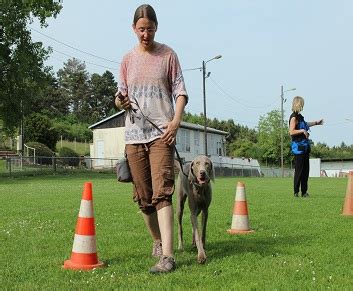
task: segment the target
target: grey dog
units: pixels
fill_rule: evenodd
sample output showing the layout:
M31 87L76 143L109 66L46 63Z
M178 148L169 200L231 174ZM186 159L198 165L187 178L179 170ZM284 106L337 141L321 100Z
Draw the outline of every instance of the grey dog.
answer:
M179 171L178 179L176 188L177 196L177 207L178 231L178 246L179 250L183 250L183 239L182 218L186 199L188 198L188 203L190 211L190 216L192 225L193 245L196 245L198 252L197 259L199 263L205 263L206 259L205 247L206 237L206 230L208 215L208 209L212 199L212 190L210 180L214 181L214 171L212 162L208 157L201 155L195 158L192 162L186 163L183 167L183 171ZM202 211L201 236L198 226L198 216Z

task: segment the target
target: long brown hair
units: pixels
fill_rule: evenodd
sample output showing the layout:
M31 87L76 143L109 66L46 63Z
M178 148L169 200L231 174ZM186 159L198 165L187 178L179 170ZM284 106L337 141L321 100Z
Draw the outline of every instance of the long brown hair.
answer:
M155 11L151 5L147 4L142 4L144 5L140 5L136 10L134 15L133 24L136 25L137 21L141 18L146 18L154 22L157 28L158 24L157 17Z

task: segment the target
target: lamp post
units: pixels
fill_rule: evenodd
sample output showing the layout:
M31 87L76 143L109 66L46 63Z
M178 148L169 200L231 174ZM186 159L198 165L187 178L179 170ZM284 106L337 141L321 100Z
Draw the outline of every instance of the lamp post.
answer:
M208 76L209 78L210 72L206 75L206 64L211 61L215 59L219 59L223 56L219 55L218 55L212 58L207 61L202 61L203 82L203 96L204 114L204 151L206 156L208 155L207 146L207 124L206 105L206 90L205 81Z
M282 177L284 177L284 165L283 142L283 130L284 116L284 112L283 105L286 100L284 98L284 93L290 91L294 91L297 89L295 88L289 89L284 91L283 86L282 84L281 89L281 169Z

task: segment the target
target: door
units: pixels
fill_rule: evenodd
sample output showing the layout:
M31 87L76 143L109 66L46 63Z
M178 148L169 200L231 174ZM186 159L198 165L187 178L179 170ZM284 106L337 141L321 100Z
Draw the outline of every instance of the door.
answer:
M95 165L100 167L104 166L104 160L105 156L104 147L104 140L98 140L97 143L97 150L96 161Z

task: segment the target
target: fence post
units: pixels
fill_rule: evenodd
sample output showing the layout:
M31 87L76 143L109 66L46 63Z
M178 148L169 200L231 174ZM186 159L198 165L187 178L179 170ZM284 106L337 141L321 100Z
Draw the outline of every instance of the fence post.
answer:
M53 156L52 159L53 171L56 172L56 156Z
M10 178L12 176L11 165L11 161L12 163L11 158L7 158L9 173Z

